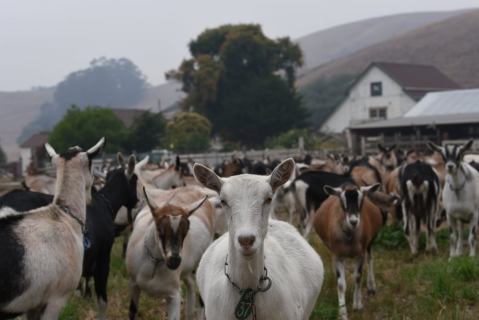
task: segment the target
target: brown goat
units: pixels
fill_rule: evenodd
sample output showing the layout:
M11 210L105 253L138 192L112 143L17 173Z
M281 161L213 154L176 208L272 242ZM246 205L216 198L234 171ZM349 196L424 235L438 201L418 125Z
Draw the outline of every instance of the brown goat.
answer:
M353 309L358 310L362 309L360 285L365 257L368 265L368 272L367 287L370 294L375 293L375 280L373 271L372 252L372 242L382 226L384 221L381 211L373 202L373 198L369 199L368 194L377 191L380 187L380 183L367 187L358 187L354 185L347 185L340 188L335 188L328 186L324 187L325 192L330 195L318 209L314 218L314 227L319 236L331 252L334 267L336 272L338 287L338 296L341 319L347 319L347 311L345 299L346 286L344 258L355 258L356 262L354 278L355 282ZM390 204L398 199L394 197L389 197Z

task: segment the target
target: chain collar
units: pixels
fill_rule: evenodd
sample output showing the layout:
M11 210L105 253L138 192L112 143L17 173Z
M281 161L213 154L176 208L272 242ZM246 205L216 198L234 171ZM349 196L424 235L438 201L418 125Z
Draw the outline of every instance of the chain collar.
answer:
M83 234L84 234L86 229L85 226L85 222L84 222L79 218L77 217L72 213L70 208L64 205L58 204L56 204L58 208L59 208L68 215L76 221L80 226Z
M235 310L235 315L236 319L247 319L252 312L252 319L256 320L256 314L255 297L258 292L266 292L271 288L272 284L272 280L268 276L268 270L264 265L263 273L259 279L257 287L255 289L251 288L247 288L241 289L231 278L227 271L228 263L228 254L225 260L224 269L224 273L228 280L236 290L238 290L241 296L241 298ZM266 285L262 285L265 281ZM250 309L247 308L250 307Z
M460 191L464 188L468 178L462 164L460 164L459 168L463 173L464 177L464 181L460 185L456 187L452 185L451 180L452 179L447 179L447 183L449 187L455 194L457 199L459 199L459 195ZM451 177L450 174L449 177Z

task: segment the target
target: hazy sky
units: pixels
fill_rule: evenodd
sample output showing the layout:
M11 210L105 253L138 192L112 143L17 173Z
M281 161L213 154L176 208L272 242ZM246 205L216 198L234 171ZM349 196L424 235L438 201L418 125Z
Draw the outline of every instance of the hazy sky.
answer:
M164 82L164 72L178 66L182 59L188 57L187 43L206 28L228 23L260 23L267 35L272 37L287 36L295 38L336 25L372 17L405 12L452 10L479 6L478 0L331 0L179 0L166 1L160 0L35 0L0 0L0 91L9 91L29 88L38 85L49 86L58 83L70 72L85 68L93 58L103 56L115 58L126 57L135 62L147 76L150 83L157 84Z

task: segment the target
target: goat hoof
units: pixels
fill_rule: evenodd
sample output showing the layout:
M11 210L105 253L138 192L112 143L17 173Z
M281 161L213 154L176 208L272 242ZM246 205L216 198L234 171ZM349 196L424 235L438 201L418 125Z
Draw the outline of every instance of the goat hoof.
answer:
M376 294L376 290L374 289L368 289L367 292L368 295L371 296Z
M353 306L353 310L355 310L359 311L363 309L363 305L361 304L357 304L359 305Z

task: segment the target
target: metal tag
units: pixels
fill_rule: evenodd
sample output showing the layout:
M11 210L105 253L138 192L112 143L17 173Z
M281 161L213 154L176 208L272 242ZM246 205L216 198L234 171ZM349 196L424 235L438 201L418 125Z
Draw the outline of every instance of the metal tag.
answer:
M236 307L235 311L235 315L236 319L240 320L244 320L248 318L251 314L253 310L253 308L255 293L252 288L248 288L248 289L243 290L241 298Z

